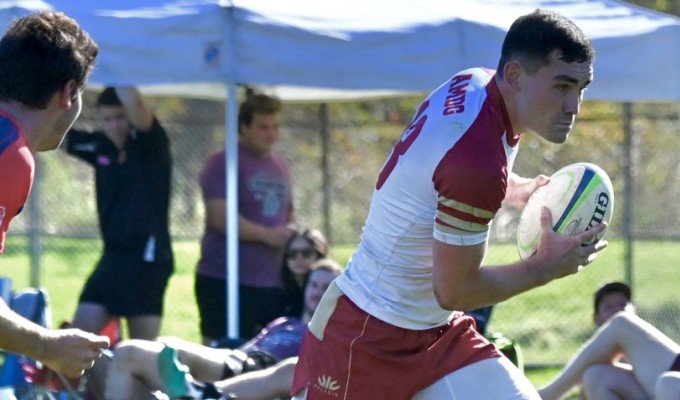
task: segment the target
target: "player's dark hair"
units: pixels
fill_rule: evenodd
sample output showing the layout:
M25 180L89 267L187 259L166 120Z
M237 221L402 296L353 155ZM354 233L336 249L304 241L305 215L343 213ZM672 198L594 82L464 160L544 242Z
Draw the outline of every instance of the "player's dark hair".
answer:
M55 93L62 89L66 83L73 79L76 83L76 89L72 94L73 98L83 89L92 70L98 53L98 46L87 33L80 28L76 21L59 12L43 11L15 20L0 41L0 101L15 101L35 109L45 109L49 101Z
M518 60L526 71L532 75L536 73L538 69L548 64L554 51L559 51L561 60L570 63L593 62L595 55L590 39L586 36L580 28L567 18L553 11L538 9L531 13L520 17L515 20L507 33L502 46L501 55L497 68L500 73L507 62L513 59Z
M106 106L123 106L114 88L112 87L107 87L100 93L97 99L97 107Z
M255 114L276 114L281 112L282 108L282 102L276 97L270 96L263 94L251 94L242 102L239 109L238 122L239 132L241 132L241 127L250 125L251 124Z

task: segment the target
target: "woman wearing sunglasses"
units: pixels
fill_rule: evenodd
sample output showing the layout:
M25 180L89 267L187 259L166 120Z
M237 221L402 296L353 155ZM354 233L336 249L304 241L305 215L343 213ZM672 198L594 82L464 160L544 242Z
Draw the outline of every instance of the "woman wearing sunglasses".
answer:
M291 316L298 317L302 312L303 306L304 288L307 281L312 264L319 259L324 258L328 256L328 242L324 235L318 229L300 229L292 236L286 244L285 248L283 264L281 271L282 275L283 287L280 316Z

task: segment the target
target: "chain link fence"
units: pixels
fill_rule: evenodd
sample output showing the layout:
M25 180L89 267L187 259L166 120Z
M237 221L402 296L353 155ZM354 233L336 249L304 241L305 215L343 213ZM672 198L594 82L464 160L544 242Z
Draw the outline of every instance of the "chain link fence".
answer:
M614 219L608 237L611 246L594 263L581 273L526 293L495 307L489 330L505 333L519 342L528 364L564 363L582 341L593 331L591 295L599 285L609 280L629 280L634 286L634 295L640 314L675 339L679 339L677 289L680 282L676 268L680 258L677 240L680 236L680 173L680 138L678 134L678 109L676 104L625 104L585 102L571 138L563 145L550 144L530 135L524 138L514 170L521 175L549 174L567 164L582 161L597 163L609 173L616 191ZM392 145L408 122L420 98L406 97L357 102L285 104L278 150L289 163L293 179L297 218L300 225L320 228L325 231L334 247L352 247L358 242L377 174ZM167 98L148 98L153 109L169 133L174 157L171 231L176 242L189 243L193 257L177 259L179 269L192 270L198 257L198 244L204 223L198 176L205 160L224 145L224 102ZM33 237L64 237L82 239L71 242L74 260L94 266L96 259L77 259L78 253L99 254L91 249L99 235L96 213L92 168L59 151L39 155L35 190L25 212L13 222L11 234ZM516 261L515 236L518 212L503 210L495 220L487 264ZM87 92L83 114L77 123L79 127L94 128L96 124L94 101L96 94ZM40 247L34 246L33 251L39 263ZM8 248L6 254L21 250Z

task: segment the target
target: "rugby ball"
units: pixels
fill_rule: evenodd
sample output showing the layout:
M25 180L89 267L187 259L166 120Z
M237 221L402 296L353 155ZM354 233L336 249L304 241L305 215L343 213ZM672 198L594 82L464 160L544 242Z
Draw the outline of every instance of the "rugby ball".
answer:
M551 212L553 230L558 233L568 235L576 235L605 221L610 223L614 205L614 194L610 178L600 167L591 163L575 163L562 168L553 174L548 184L537 189L528 200L520 216L517 233L517 240L519 255L524 260L531 256L536 250L541 233L540 216L542 207L547 206ZM594 239L591 243L601 239L604 232Z

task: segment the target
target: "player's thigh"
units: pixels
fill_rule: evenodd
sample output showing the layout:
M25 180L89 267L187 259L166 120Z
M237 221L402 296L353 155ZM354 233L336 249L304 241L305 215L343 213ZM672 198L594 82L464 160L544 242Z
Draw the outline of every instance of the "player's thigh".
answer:
M307 396L307 388L304 388L301 390L290 399L292 400L306 400Z
M443 377L432 385L419 392L414 396L413 400L452 400L457 399L496 400L540 400L538 393L528 379L506 357L501 357L480 361L453 372Z

